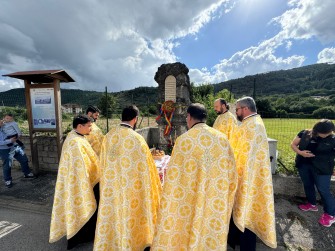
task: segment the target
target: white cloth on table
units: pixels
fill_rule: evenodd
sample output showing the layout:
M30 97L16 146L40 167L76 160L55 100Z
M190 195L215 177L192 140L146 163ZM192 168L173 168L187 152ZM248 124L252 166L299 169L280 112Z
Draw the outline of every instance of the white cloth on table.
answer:
M164 185L164 183L167 167L168 163L170 159L170 156L168 155L163 156L161 159L158 160L155 160L155 163L157 167L159 175L162 185Z

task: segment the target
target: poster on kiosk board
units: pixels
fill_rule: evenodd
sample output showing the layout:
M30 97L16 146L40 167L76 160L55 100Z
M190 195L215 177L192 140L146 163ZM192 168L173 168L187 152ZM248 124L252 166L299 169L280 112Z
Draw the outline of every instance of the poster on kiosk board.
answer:
M56 118L55 107L54 92L54 88L30 88L30 93L32 112L33 128L38 129L56 129Z

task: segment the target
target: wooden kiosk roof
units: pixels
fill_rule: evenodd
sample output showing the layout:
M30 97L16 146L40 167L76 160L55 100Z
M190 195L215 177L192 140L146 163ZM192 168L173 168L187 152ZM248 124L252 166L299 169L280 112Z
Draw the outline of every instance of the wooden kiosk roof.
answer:
M51 83L56 79L60 80L60 82L76 82L63 70L40 70L38 71L28 71L16 72L4 75L2 76L6 76L23 80L28 80L34 83Z

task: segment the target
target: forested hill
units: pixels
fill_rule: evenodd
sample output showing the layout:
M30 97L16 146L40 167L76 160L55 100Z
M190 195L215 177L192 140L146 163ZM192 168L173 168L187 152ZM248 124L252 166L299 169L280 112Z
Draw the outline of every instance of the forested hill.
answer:
M335 93L335 64L316 64L287 70L274 71L266 73L253 75L242 78L231 80L214 85L214 92L217 92L223 89L227 89L232 91L237 98L244 95L248 95L252 96L254 92L254 85L255 87L256 96L266 96L278 94L298 94L304 96L314 95L321 96L328 96Z
M282 95L293 94L304 97L311 96L329 96L335 94L335 64L316 64L287 70L274 71L262 74L258 74L228 81L213 85L215 92L225 89L231 90L236 98L245 95L253 95L255 90L256 97L278 95ZM118 97L119 103L124 105L133 103L140 106L156 103L157 101L158 88L154 87L139 87L134 89L112 94ZM103 92L76 90L62 89L61 94L62 104L71 103L75 103L85 107L89 104L97 104L104 93ZM0 92L0 106L25 106L24 88L20 88L2 92Z
M157 93L158 89L154 87L139 87L131 90L114 93L111 95L117 96L119 103L126 105L129 104L145 105L148 103L156 103L157 99ZM97 105L102 96L106 94L104 92L88 91L69 89L61 89L61 103L64 104L70 103L75 104L79 104L84 108L90 104ZM0 106L16 106L25 107L25 101L24 88L18 88L3 92L0 92Z
M91 91L73 90L63 89L62 88L61 93L62 104L69 103L76 103L80 104L83 103L87 104L87 102L92 102L94 103L98 101L102 93ZM8 106L25 106L25 99L24 88L16 88L18 89L13 89L8 91L2 92L0 92L0 99L1 105Z

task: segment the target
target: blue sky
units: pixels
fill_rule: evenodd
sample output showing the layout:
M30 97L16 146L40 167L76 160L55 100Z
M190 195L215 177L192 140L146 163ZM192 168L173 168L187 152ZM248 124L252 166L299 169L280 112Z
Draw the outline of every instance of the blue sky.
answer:
M29 3L24 0L2 0L0 13L0 75L20 71L54 69L64 69L77 81L73 84L62 84L61 88L70 88L102 91L106 85L111 92L130 89L140 86L158 86L153 78L159 66L166 63L183 62L190 70L190 81L196 83L216 83L249 75L276 70L287 69L318 63L335 63L335 0L194 0L190 1L186 0L148 0L144 1L132 0L80 0L67 1L35 0ZM23 87L23 81L0 76L0 91Z
M227 58L231 56L236 52L257 44L260 41L274 35L275 31L279 29L274 26L267 23L274 17L285 11L287 1L279 0L277 1L253 1L262 3L258 5L245 4L246 1L238 2L235 7L227 14L215 19L202 28L197 35L190 35L180 41L180 46L174 49L174 52L182 59L190 62L190 67L199 68L205 67L210 68L213 66L213 62L218 62L223 58ZM195 57L194 52L198 55Z

